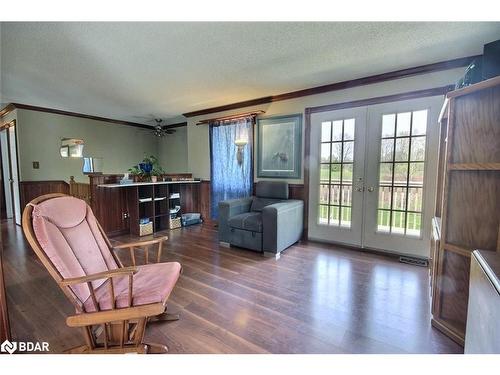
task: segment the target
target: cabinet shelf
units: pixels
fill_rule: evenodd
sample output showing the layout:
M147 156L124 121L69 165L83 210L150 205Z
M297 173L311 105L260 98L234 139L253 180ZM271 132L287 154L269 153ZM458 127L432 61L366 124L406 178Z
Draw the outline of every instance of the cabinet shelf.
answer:
M449 163L448 166L448 170L473 170L478 171L482 170L489 171L496 171L500 170L500 163Z

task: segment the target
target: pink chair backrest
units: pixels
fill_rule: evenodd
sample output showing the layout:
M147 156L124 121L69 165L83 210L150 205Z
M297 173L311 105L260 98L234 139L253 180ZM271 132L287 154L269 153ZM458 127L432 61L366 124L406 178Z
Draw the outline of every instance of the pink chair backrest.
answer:
M98 227L97 222L90 208L85 201L73 197L65 196L46 200L34 206L32 216L34 233L42 249L64 279L84 276L117 268L117 265L105 240ZM71 287L82 303L89 298L90 293L87 285L82 284ZM105 280L99 280L92 283L94 288L99 287Z

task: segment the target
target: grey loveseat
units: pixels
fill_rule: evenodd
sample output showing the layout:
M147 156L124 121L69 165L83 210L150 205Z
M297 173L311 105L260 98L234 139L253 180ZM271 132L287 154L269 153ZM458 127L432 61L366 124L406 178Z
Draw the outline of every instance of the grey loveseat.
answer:
M288 182L281 182L259 181L256 185L256 196L219 202L219 241L223 243L262 252L267 256L279 257L280 252L293 244L301 238L303 229L303 216L304 204L302 200L288 199Z

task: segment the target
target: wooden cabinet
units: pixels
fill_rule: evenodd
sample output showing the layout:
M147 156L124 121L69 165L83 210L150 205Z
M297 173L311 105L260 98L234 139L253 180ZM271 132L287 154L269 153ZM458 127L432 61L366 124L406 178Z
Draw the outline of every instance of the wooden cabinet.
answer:
M500 76L450 93L449 92L441 118L441 124L447 123L442 176L442 191L438 191L437 212L441 217L439 248L433 258L434 268L432 272L432 324L457 342L464 346L466 328L471 254L474 249L500 250L499 224L500 212Z
M471 262L469 299L468 306L467 329L465 341L465 354L500 354L500 253L488 251L476 250L473 254Z

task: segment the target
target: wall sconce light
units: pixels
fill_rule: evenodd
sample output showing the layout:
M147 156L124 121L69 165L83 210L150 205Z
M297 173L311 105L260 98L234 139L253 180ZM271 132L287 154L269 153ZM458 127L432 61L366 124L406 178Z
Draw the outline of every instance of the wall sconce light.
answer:
M244 148L247 144L248 143L247 140L243 139L238 139L234 142L237 147L237 161L239 165L242 165L243 161L243 155Z

